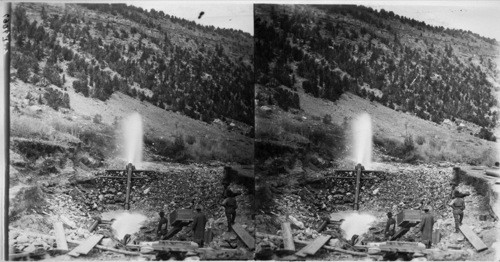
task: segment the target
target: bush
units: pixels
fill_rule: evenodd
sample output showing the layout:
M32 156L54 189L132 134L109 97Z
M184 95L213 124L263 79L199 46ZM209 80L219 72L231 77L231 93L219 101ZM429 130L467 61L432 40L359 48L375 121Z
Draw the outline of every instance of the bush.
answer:
M43 77L45 77L49 82L50 83L56 86L61 87L62 85L62 80L59 74L58 70L54 64L47 63L43 70Z
M186 143L190 145L193 145L196 141L196 137L192 136L193 135L188 135L186 139Z
M10 121L10 135L13 137L36 138L45 139L49 139L53 134L54 130L42 120L37 118L33 118L22 115L12 114Z
M331 115L327 114L325 114L323 118L323 123L328 125L332 123L332 119Z
M422 145L424 144L426 140L425 141L425 137L421 136L417 136L416 140L415 141L418 145Z
M177 162L185 162L189 157L182 134L178 134L174 136L174 140L172 141L166 139L158 138L151 138L145 137L145 142L146 146L151 147L154 153L164 157L170 158Z
M102 123L102 116L100 114L96 114L93 119L93 123L100 124Z
M47 101L47 105L48 105L55 110L58 110L60 107L65 108L70 108L70 104L69 95L58 90L52 89L53 88L48 88L46 93L44 95L45 100Z
M425 158L421 155L418 151L411 135L405 136L404 143L394 139L375 137L374 140L374 144L379 147L383 148L387 155L401 159L404 163L414 163Z
M88 84L86 80L77 80L73 82L73 87L76 93L77 92L81 93L86 97L90 96L89 95L89 91Z
M488 129L483 127L478 134L475 135L475 136L480 138L483 139L490 141L496 142L496 138L494 134L489 130Z

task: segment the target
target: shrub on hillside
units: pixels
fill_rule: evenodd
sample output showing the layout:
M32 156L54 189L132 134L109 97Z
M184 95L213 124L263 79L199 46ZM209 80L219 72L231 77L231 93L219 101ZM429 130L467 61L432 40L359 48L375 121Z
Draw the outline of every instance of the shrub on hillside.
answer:
M57 110L60 108L70 108L70 102L69 95L58 90L56 90L51 88L47 88L47 92L43 95L48 105L55 110Z
M189 159L189 155L186 148L184 139L182 135L179 134L174 136L174 140L172 141L166 139L158 138L151 138L145 137L144 141L146 146L152 148L153 152L161 156L165 157L170 158L177 162L184 162Z
M425 141L425 137L421 136L417 136L415 141L418 145L422 145L424 144L426 140Z
M483 127L479 132L479 133L474 136L476 136L482 139L484 139L490 141L496 142L496 138L494 134L486 128Z
M61 87L62 85L62 80L59 74L57 67L53 64L51 64L47 63L43 70L43 77L45 77L49 82L50 83L56 86Z
M326 113L323 117L323 123L328 125L332 123L332 119L331 115L327 114Z
M73 82L73 87L76 93L77 92L81 93L86 97L90 96L89 95L89 91L88 84L86 80L77 80Z
M383 149L387 155L395 157L401 159L401 161L408 163L413 163L425 159L421 156L416 147L412 135L405 136L404 143L394 139L377 137L374 138L374 144L379 147L383 148Z
M188 135L186 139L186 143L190 145L194 144L196 141L196 137L192 136L193 135Z
M102 123L102 116L100 114L96 114L93 118L93 123L100 124Z

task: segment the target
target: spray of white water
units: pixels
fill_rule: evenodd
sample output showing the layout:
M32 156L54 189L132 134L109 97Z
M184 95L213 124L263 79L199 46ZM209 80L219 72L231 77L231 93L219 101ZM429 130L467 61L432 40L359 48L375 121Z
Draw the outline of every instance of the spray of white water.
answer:
M344 237L347 239L351 239L353 235L358 235L360 236L366 233L369 229L371 224L376 221L376 217L369 214L352 213L352 214L347 215L341 225L341 228L344 232Z
M361 163L366 168L370 168L372 160L372 125L370 115L366 113L363 113L356 118L353 122L352 131L352 139L353 149L352 156L353 160L357 163Z
M138 113L134 113L123 120L122 126L123 134L124 156L125 160L129 163L136 165L141 163L142 159L143 137L143 132L142 121L141 117Z
M135 213L130 213L127 211L116 211L114 212L109 212L102 215L103 219L115 219L112 224L112 228L115 232L115 236L119 239L123 239L126 234L132 235L140 230L140 228L147 219L147 217L141 214Z

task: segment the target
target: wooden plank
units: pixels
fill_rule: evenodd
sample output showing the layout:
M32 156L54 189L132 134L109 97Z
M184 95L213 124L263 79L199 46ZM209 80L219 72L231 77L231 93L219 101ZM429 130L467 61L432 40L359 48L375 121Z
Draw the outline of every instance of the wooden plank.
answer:
M68 246L65 235L63 224L63 223L58 221L53 223L56 240L57 248L57 250L68 251Z
M177 227L172 227L167 233L167 234L162 237L162 240L166 240L172 237L176 234L182 230L183 226L175 226Z
M22 253L18 253L10 254L9 252L9 260L13 260L23 258L27 258L32 254L28 252L24 252Z
M253 250L255 247L255 239L245 230L238 224L236 223L232 225L232 228L234 231L240 238L250 250Z
M314 255L322 246L326 244L326 243L331 237L332 236L328 236L322 235L313 240L313 241L303 248L296 253L295 254L295 255L300 257L304 257L308 255Z
M71 256L77 257L81 254L87 255L100 241L104 236L102 235L92 235L83 242L78 246L71 251L71 252L67 254Z
M325 245L324 244L321 248L332 251L334 251L349 254L356 256L367 256L367 254L366 253L353 251L343 249L331 246ZM256 236L259 237L266 237L272 239L282 239L282 237L280 236L258 232L256 232ZM297 244L303 245L307 245L311 243L311 242L300 240L296 238L294 238L294 242Z
M293 237L290 224L289 222L285 222L281 224L282 230L282 234L284 246L284 249L290 251L295 251L295 247L293 239Z
M100 245L96 245L95 247L99 249L127 255L137 256L142 255L138 252L133 252L121 250L116 249ZM26 234L30 234L33 236L38 236L43 238L54 239L55 239L55 237L50 235L47 235L30 231L31 232L29 232L25 230L14 229L13 232L22 232ZM71 239L66 241L69 243L79 245L83 242L72 240ZM79 256L79 253L73 253L77 256ZM68 255L70 254L69 252Z
M484 251L484 250L488 249L488 248L480 238L472 231L470 227L466 225L459 226L461 231L467 239L478 252Z

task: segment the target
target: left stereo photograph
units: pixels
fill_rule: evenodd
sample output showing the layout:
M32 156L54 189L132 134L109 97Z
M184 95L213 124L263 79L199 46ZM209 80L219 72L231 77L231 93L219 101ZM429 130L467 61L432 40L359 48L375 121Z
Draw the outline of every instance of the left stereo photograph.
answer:
M254 200L254 130L253 5L231 3L203 4L158 2L154 1L104 4L54 3L13 3L10 10L11 24L9 93L8 180L8 205L5 209L8 259L79 260L185 260L253 260L255 223Z

